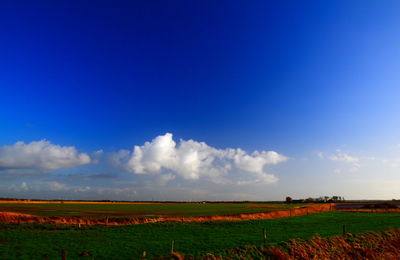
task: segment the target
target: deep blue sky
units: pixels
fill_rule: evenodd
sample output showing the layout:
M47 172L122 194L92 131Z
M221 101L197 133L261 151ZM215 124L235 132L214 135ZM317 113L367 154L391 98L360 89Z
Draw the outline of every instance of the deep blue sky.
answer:
M175 139L203 141L216 148L239 147L250 152L254 150L274 150L288 157L297 159L319 152L334 153L337 148L350 147L347 151L371 157L385 157L390 149L400 143L400 119L398 115L400 95L400 3L395 1L116 1L4 1L0 10L0 145L10 145L18 141L28 142L45 139L57 144L71 146L88 153L101 149L110 152L142 144L168 132L173 133ZM309 170L298 170L308 176Z

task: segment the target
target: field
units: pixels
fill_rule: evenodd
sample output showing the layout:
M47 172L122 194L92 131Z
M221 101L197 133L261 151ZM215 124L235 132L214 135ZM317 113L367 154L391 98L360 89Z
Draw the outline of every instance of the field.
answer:
M170 255L172 239L174 243L174 250L186 255L201 256L210 253L221 255L227 255L227 250L249 245L259 246L263 244L263 229L267 229L267 240L269 245L275 245L293 238L309 239L318 234L322 237L326 237L343 234L343 224L347 232L355 234L361 232L385 230L400 227L400 213L356 213L331 211L321 213L285 218L243 221L220 221L196 223L156 223L122 226L83 226L79 228L75 225L23 224L0 224L0 259L42 259L46 258L55 259L60 259L61 249L66 250L69 259L140 259L145 251L148 259ZM89 255L87 257L78 255Z
M200 216L227 215L245 213L252 213L272 211L283 210L299 206L303 206L306 204L283 204L249 203L72 203L39 203L0 203L0 211L8 211L34 215L39 216L96 216L100 217L109 216L139 217L164 216Z

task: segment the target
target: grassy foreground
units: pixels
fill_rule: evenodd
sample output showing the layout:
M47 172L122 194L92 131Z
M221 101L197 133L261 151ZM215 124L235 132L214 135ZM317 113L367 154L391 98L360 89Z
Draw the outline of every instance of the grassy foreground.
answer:
M174 240L174 249L184 254L197 256L209 253L224 254L225 250L249 244L257 246L263 244L263 229L267 228L267 238L270 244L274 244L294 238L308 239L318 234L323 237L343 234L343 225L346 225L346 231L352 233L383 230L400 226L400 213L362 213L327 212L319 214L277 219L230 222L183 223L168 223L146 224L127 226L93 226L80 229L74 226L57 226L38 224L0 224L0 259L42 259L47 256L51 259L60 259L60 250L65 248L69 259L82 259L79 255L85 252L89 254L89 259L139 259L144 251L148 252L146 257L151 258L168 255L171 248L171 240Z
M283 242L278 246L254 246L248 245L230 250L227 257L219 256L208 254L207 259L219 260L228 259L283 259L287 260L304 259L357 259L361 260L370 259L399 259L400 251L400 229L392 229L387 231L372 231L355 235L348 233L346 235L323 238L317 236L309 240L297 239L290 240L289 242ZM182 253L174 252L175 255L183 258Z

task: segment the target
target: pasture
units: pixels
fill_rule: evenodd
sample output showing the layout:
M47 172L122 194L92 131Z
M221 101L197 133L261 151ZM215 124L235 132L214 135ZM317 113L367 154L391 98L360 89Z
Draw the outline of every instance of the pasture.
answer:
M362 232L384 230L391 228L400 227L400 213L355 213L330 211L322 213L285 218L262 220L240 221L223 221L196 223L157 223L123 226L84 226L80 228L73 225L68 226L41 224L0 224L0 259L42 259L46 258L59 259L61 250L66 249L68 259L140 259L145 251L148 259L169 255L172 239L174 243L174 250L185 254L197 257L209 253L221 255L226 254L226 250L243 246L248 244L258 246L263 244L263 229L267 229L267 238L268 244L273 245L295 238L309 239L317 234L323 237L341 235L345 224L346 231L354 234Z
M201 216L224 215L228 215L244 213L252 213L273 211L280 210L284 210L293 207L307 205L305 204L281 204L259 203L73 203L75 202L67 203L53 202L49 203L43 202L37 202L35 203L0 203L0 211L7 211L34 215L39 216L95 216L102 217L106 216L111 217L140 217L163 216Z

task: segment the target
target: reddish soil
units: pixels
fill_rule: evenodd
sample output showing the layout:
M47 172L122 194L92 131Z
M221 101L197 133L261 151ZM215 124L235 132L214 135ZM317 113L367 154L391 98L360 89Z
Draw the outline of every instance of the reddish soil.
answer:
M76 225L80 224L85 225L125 225L160 222L194 222L217 221L236 221L245 220L268 219L304 215L326 211L333 210L334 204L315 204L313 205L309 205L302 207L297 207L286 210L257 213L247 213L231 215L221 215L198 217L167 217L145 218L96 218L73 216L55 217L57 216L50 217L46 217L10 212L0 212L0 222L13 223L39 223L62 224L67 224Z

